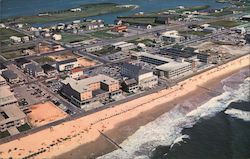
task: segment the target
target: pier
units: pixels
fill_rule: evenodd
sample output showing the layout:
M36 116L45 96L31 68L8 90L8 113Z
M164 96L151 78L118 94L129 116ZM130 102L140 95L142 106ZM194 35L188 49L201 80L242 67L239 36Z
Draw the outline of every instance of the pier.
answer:
M208 92L212 93L216 96L217 96L223 93L223 92L216 91L212 89L208 88L198 85L197 86L197 87L207 91Z
M117 143L109 137L103 133L99 130L98 130L102 137L103 135L104 139L105 139L110 143L116 147L116 148L121 149L125 151L121 146L120 147L118 143Z

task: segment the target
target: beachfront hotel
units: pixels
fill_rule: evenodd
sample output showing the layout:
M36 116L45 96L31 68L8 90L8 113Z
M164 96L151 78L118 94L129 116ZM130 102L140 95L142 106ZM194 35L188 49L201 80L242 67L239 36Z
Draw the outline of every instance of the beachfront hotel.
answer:
M151 88L155 87L158 83L158 77L153 74L153 71L148 70L144 69L143 69L139 66L134 65L129 63L123 63L121 69L121 73L122 75L131 79L135 79L136 80L138 84L140 89L145 90L143 89Z
M95 76L84 79L78 80L76 80L72 78L66 78L66 79L62 81L63 85L61 90L60 91L64 96L70 100L70 102L79 107L83 108L87 105L97 101L102 101L106 99L108 99L121 94L120 85L119 86L119 81L105 75L100 74Z
M160 77L164 77L170 79L174 79L183 77L187 74L192 72L194 70L194 66L192 63L188 62L187 62L182 58L177 58L176 60L164 57L157 55L150 54L148 53L142 52L133 55L135 59L154 65L156 65L155 69L156 69L155 73Z

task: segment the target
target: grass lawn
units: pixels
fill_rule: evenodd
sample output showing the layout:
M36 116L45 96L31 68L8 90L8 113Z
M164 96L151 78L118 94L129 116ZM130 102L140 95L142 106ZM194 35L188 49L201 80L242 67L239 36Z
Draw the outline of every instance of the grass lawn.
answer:
M122 36L121 34L112 34L107 32L107 30L100 30L102 31L98 31L90 33L89 34L94 37L102 39L103 39L118 38Z
M18 36L20 37L25 36L25 35L15 31L11 30L12 29L1 28L0 31L0 42L2 46L5 46L11 43L9 37L14 36Z
M179 33L182 34L188 35L188 34L200 36L204 36L210 33L207 32L197 31L183 31Z
M144 16L139 16L141 17L137 16L133 16L135 17L122 17L120 18L121 20L130 24L138 25L143 24L141 25L146 25L150 24L156 26L154 25L158 25L159 24L155 23L155 18L148 16L150 17Z
M236 21L224 20L220 20L222 21L218 21L210 23L211 25L220 26L227 28L229 28L237 26L241 24L242 23L240 23Z
M127 8L125 7L118 7L118 4L112 3L98 3L96 4L87 4L79 6L79 8L83 9L81 11L73 12L69 10L64 10L52 12L49 12L49 15L41 16L36 15L34 16L26 16L20 17L15 19L15 22L23 23L27 23L31 24L36 23L44 23L53 22L68 21L83 18L93 16L101 15L111 13L127 11L135 8L132 6Z
M19 132L25 131L31 129L31 128L27 123L19 127L16 128L20 131Z
M7 59L11 59L23 56L25 56L21 54L21 51L17 50L18 51L14 51L2 53L2 56Z
M84 36L75 34L67 33L62 33L62 38L61 42L71 43L78 42L86 40L88 40L91 38Z
M52 58L47 56L43 56L37 59L35 59L36 62L41 64L53 62L56 61Z
M25 36L25 35L10 29L2 28L0 30L0 41L9 40L9 37L14 36Z
M102 49L102 50L94 52L94 54L98 56L102 56L112 54L117 52L119 51L115 49L115 48L111 46L107 46Z
M10 134L7 130L3 132L0 132L0 139L11 135Z

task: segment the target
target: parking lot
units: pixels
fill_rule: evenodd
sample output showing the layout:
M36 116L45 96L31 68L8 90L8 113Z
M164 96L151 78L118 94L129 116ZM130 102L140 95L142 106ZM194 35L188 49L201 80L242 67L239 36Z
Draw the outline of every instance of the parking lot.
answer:
M122 78L120 71L121 69L120 64L113 64L115 65L100 67L93 69L85 71L85 75L86 74L89 76L94 76L100 74L104 74L119 80Z
M15 95L19 101L19 102L21 108L27 107L31 105L45 101L51 98L50 97L45 91L44 91L39 88L40 87L33 84L29 85L22 85L14 88Z
M57 80L52 80L54 81L48 81L50 82L46 83L46 85L49 89L55 93L59 91L61 89L62 85L62 83L61 82Z

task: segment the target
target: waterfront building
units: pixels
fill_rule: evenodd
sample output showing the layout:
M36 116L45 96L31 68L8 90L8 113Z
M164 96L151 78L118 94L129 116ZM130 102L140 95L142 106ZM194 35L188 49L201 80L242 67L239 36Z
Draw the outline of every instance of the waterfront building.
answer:
M67 78L61 82L63 85L60 91L62 95L63 95L67 98L75 105L79 107L83 108L87 105L92 103L96 101L100 101L108 99L121 94L120 85L119 86L119 81L105 75L100 74L95 76L84 79L78 80L76 80L72 78Z
M161 77L165 77L169 79L172 79L184 77L187 73L191 73L193 72L192 63L186 62L185 63L184 59L181 59L176 61L172 60L167 63L156 67L156 74Z
M133 93L138 91L139 87L138 82L133 78L134 79L130 79L124 80L121 84L123 92L124 91L129 93Z
M104 23L101 21L97 22L95 22L86 24L86 29L88 30L92 30L96 29L103 28L105 27Z
M128 28L127 26L123 25L118 25L113 28L112 29L113 32L127 32Z
M158 83L158 77L153 74L153 71L143 69L139 66L134 65L129 63L123 63L122 67L121 68L121 74L126 77L129 77L130 79L134 79L138 82L139 88L143 90L149 88L151 88L157 85Z

